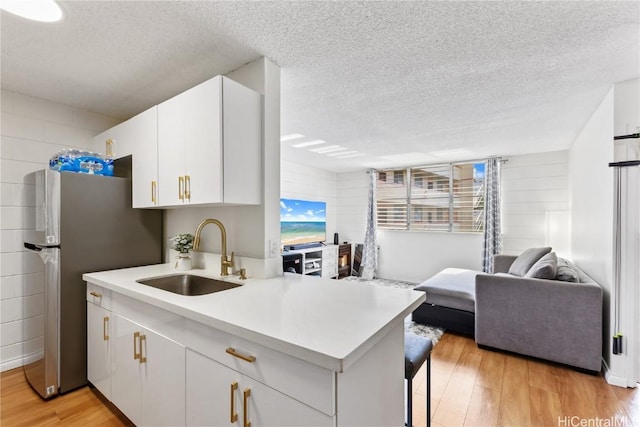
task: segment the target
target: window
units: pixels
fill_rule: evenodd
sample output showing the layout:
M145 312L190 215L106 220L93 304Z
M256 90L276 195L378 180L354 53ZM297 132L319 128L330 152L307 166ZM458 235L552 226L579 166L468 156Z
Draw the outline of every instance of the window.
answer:
M467 162L415 167L411 168L382 171L377 172L377 227L383 229L422 231L472 232L482 232L484 217L484 162ZM393 176L393 182L387 182L387 176Z

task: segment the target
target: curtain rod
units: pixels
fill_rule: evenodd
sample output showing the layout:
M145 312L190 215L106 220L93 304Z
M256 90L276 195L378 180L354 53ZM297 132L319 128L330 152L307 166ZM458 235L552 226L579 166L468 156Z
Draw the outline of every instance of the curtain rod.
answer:
M366 173L376 172L381 171L389 171L401 169L415 168L436 166L443 165L453 165L458 164L473 163L484 162L490 159L495 158L498 162L502 163L506 163L510 160L508 158L495 156L480 159L464 160L458 161L437 163L425 164L421 164L409 166L405 166L391 167L379 169L372 168L367 170Z
M607 165L610 167L625 167L636 166L640 165L640 160L633 160L629 161L612 162Z
M640 138L640 133L635 133L633 134L624 135L618 136L614 136L614 140L631 139L633 139Z

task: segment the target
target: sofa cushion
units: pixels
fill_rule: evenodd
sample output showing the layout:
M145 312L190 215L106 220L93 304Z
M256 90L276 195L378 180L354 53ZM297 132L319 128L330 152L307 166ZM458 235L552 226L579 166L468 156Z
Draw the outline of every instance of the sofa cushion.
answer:
M426 295L426 303L471 312L475 312L475 277L482 272L463 269L451 268L447 268L414 288L414 290L424 291Z
M531 248L524 251L521 255L517 257L511 265L509 269L508 273L515 275L515 276L524 277L534 264L541 258L545 255L551 252L551 247L543 247L539 248Z
M569 282L579 282L579 274L576 268L567 260L563 258L558 258L558 269L556 275L556 280L564 281Z
M557 272L557 257L554 251L545 255L536 262L528 271L525 276L527 278L548 279L552 280L555 279Z

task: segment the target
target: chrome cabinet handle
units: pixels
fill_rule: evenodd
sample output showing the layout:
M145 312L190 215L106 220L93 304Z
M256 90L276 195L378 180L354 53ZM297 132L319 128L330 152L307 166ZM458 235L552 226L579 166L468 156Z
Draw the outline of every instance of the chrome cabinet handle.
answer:
M230 423L234 423L238 420L238 415L235 410L235 392L238 388L238 382L236 381L231 384L230 393Z
M249 403L248 400L251 394L251 390L252 389L248 388L244 390L243 395L243 423L244 427L251 427L251 421L248 420L248 407Z
M103 319L103 339L104 341L108 341L109 339L108 329L109 317L107 316L106 315Z
M248 355L244 355L240 353L239 353L233 348L227 348L225 352L233 356L241 359L250 363L252 363L256 361L256 357L254 356Z

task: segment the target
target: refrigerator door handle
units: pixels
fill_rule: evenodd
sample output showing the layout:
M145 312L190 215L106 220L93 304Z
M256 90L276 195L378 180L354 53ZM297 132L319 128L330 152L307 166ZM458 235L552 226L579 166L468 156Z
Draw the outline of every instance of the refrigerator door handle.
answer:
M36 244L32 243L24 242L24 247L27 249L32 250L37 252L41 252L44 249L60 249L60 244Z

